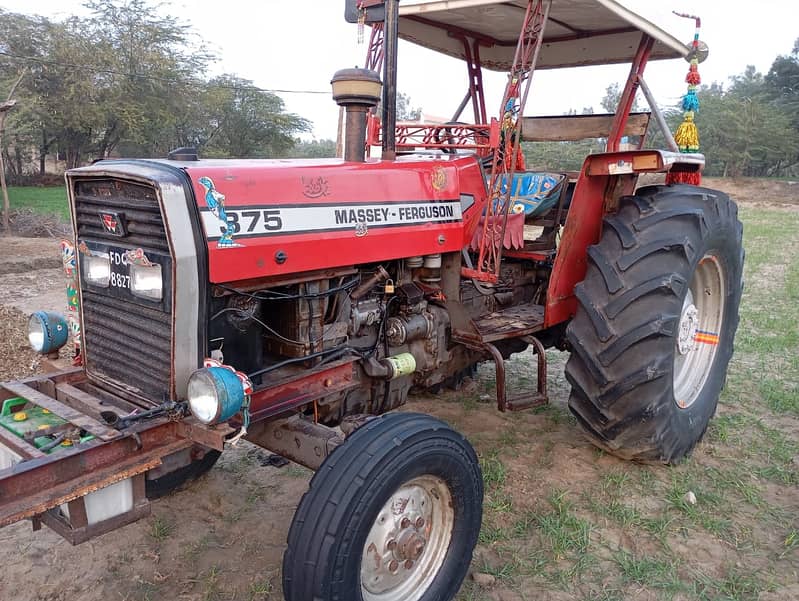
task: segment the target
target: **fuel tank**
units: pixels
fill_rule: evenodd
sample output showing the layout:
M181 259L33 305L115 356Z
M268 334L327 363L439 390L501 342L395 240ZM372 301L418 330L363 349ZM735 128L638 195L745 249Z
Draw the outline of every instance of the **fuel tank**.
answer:
M179 163L189 176L198 205L209 251L209 273L211 282L220 283L460 250L469 243L482 213L486 195L483 171L476 157L456 157L411 155L392 161L369 160L364 163L346 162L340 159L308 160L204 160Z

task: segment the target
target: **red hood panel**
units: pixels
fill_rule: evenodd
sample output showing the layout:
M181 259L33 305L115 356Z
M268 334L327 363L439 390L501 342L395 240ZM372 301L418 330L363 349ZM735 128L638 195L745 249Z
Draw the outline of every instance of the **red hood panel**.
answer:
M321 161L201 161L181 164L190 177L201 214L209 249L210 281L219 283L459 250L468 244L485 200L485 187L481 170L475 158L412 157L390 162L347 163L337 159Z

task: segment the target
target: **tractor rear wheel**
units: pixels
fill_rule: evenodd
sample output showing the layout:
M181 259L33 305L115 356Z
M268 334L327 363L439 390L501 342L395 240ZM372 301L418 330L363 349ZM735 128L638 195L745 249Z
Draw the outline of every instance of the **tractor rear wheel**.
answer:
M483 489L482 478L477 456L467 440L438 419L422 414L398 413L375 418L353 432L324 462L311 480L309 491L302 498L289 531L288 544L283 563L283 593L286 601L447 601L455 597L468 569L481 525Z
M732 354L742 288L742 226L737 217L737 206L723 193L691 185L642 187L635 196L621 198L618 212L605 218L600 242L588 250L589 261L585 280L574 288L579 308L566 333L572 350L565 373L572 387L568 406L596 445L621 458L674 464L687 456L702 437L714 413Z

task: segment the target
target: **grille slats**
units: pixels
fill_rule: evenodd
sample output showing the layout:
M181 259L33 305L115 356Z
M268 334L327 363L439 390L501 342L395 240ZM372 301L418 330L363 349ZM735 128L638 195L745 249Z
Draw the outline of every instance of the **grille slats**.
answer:
M113 381L139 390L143 398L158 404L172 395L171 371L172 367L172 318L170 306L162 310L145 306L132 299L120 298L119 292L90 290L84 287L82 291L84 329L82 333L87 372L103 381ZM79 240L94 241L116 246L140 248L146 252L170 253L160 205L154 188L131 182L106 178L98 180L75 181L75 216ZM100 212L124 213L127 235L123 237L113 235L104 229Z
M123 320L107 311L99 311L90 304L86 304L87 318L94 324L110 333L115 334L120 338L127 337L140 344L146 349L149 354L156 355L165 362L169 362L169 354L164 353L163 345L170 342L168 336L164 337L165 332L151 333L142 329L140 324L131 323L132 320Z
M104 314L115 318L134 327L138 327L140 316L145 318L168 326L171 321L170 314L142 306L136 306L137 316L129 316L125 314L121 314L119 310L118 299L101 295L85 289L84 296L89 296L92 300L91 305L93 309ZM169 338L168 331L165 330L168 339Z
M76 222L78 227L78 237L136 246L148 251L169 252L165 228L160 206L154 188L139 184L114 180L76 182L75 195ZM124 214L125 226L129 235L122 238L104 230L101 213L109 211Z

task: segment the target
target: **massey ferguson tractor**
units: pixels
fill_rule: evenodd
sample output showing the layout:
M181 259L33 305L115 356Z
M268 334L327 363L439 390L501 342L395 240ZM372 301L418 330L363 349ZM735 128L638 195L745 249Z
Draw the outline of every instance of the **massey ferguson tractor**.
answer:
M697 182L705 157L678 149L642 77L648 60L696 57L697 50L615 0L426 0L347 0L346 18L372 30L364 68L340 70L332 79L333 98L346 112L345 157L320 160L205 160L182 148L163 160L105 160L66 173L76 261L83 366L0 385L0 526L29 518L35 531L44 524L76 545L149 515L150 500L209 470L225 449L243 439L316 471L291 524L281 575L286 600L428 601L453 599L467 571L481 525L483 484L477 455L463 436L433 416L401 411L410 395L458 383L484 361L495 367L497 411L516 411L547 404L545 348L568 350L569 407L591 440L605 451L629 460L672 463L685 458L701 438L716 407L733 349L742 284L742 228L735 204L723 193L681 182ZM466 61L467 90L451 121L441 125L395 122L397 53L399 38ZM523 117L534 70L612 64L631 64L616 115ZM606 140L606 151L588 156L579 172L542 171L523 164L522 141L565 141L587 138ZM36 351L50 354L65 342L65 323L56 315L40 312L31 316L29 338ZM508 389L505 360L526 349L536 358L538 380L535 390ZM486 110L482 69L507 72L507 84L497 112ZM671 150L644 148L651 115ZM664 174L670 184L637 188L639 174ZM630 113L639 88L649 100L651 113Z

